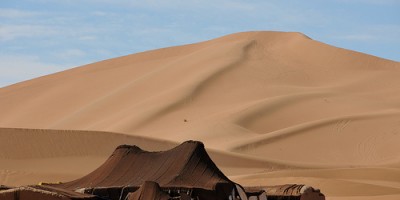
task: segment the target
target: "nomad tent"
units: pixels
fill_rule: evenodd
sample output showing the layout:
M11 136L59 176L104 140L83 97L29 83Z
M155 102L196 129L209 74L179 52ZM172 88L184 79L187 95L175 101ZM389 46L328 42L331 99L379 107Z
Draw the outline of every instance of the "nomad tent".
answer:
M237 196L242 199L245 199L245 194L242 187L229 180L217 167L211 159L205 149L203 143L195 141L187 141L176 147L167 151L153 152L145 151L136 146L122 145L118 147L104 164L91 173L79 179L69 182L53 185L55 187L77 191L81 191L103 197L113 199L124 199L129 193L138 190L147 180L156 183L172 197L180 197L182 193L201 199L233 199Z
M193 200L255 200L278 199L315 200L324 200L325 198L319 191L309 187L294 185L250 188L246 189L230 180L222 173L211 159L205 149L203 143L195 141L187 141L176 147L167 151L151 152L143 150L136 146L124 145L117 147L110 157L98 168L84 177L68 182L57 184L46 184L13 188L3 186L0 190L0 200L78 200L82 199L93 200L165 200L170 199Z
M268 198L268 200L321 200L325 199L324 195L320 192L320 190L312 188L312 187L304 185L292 184L287 184L285 185L268 186L254 187L245 187L246 192L248 195L246 196L254 196L262 191L265 193ZM248 199L251 200L251 198Z

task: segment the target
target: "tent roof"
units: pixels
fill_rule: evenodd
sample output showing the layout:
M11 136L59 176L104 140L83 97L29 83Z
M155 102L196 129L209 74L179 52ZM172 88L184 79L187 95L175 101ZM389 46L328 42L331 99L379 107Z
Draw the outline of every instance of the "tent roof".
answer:
M174 187L197 188L209 189L213 190L219 184L233 184L217 167L206 152L203 143L195 141L187 141L176 147L167 151L153 152L146 151L136 146L122 145L117 148L104 164L91 173L79 179L54 186L68 189L123 186L140 186L146 181L152 181L157 183L162 187Z

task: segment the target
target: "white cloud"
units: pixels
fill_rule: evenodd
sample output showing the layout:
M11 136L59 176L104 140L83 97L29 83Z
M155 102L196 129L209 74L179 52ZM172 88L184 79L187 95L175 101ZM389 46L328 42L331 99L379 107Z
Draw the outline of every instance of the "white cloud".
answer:
M84 36L80 36L78 39L82 41L92 41L97 39L97 37L93 35L82 35Z
M99 11L98 11L91 12L92 15L101 17L110 15L110 13L109 12Z
M397 36L400 35L400 26L396 25L370 25L368 26L362 26L354 27L352 28L354 29L346 31L349 33L345 34L339 34L329 37L335 39L352 41L371 42L377 42L381 44L384 43L399 43L400 41Z
M384 5L389 5L400 4L400 1L398 0L337 0L338 2L345 3L360 3L367 4Z
M161 0L144 0L140 1L130 0L117 0L119 1L111 0L88 0L84 1L80 0L59 0L58 3L65 4L71 4L84 2L88 3L99 4L107 4L113 6L136 8L158 9L175 10L179 10L183 9L187 10L208 9L217 9L223 11L228 10L245 11L249 11L257 8L257 5L251 2L246 1L234 0L167 0L169 1ZM96 11L91 14L103 15L107 13ZM44 2L51 2L51 0L38 0ZM259 3L263 1L257 2Z
M56 32L53 28L45 26L37 25L31 25L26 24L22 25L0 25L0 41L4 41L11 40L21 37L26 37L45 36L55 34Z
M360 41L369 41L379 39L376 36L368 34L351 34L347 35L337 36L333 37L333 38L345 40Z
M4 8L0 8L0 18L14 18L12 19L19 18L23 18L36 16L41 14L37 12L35 12L22 10L14 9Z
M46 63L40 60L38 57L26 55L0 55L0 87L2 87L19 82L26 80L53 73L64 70L72 66L64 66Z
M78 57L82 57L87 55L88 54L84 51L80 49L68 49L61 52L55 54L56 57L64 60L75 59Z

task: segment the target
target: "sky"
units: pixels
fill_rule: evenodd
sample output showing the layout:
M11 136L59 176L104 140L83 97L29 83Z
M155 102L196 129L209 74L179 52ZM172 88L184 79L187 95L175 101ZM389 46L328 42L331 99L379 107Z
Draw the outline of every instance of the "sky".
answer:
M332 45L361 52L400 62L400 0L257 0L116 0L0 0L0 87L52 73L111 58L159 48L198 42L237 32L264 30L301 32L314 39Z

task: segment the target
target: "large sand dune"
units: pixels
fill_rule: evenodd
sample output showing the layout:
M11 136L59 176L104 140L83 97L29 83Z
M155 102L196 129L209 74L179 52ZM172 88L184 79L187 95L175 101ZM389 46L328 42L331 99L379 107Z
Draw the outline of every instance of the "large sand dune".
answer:
M74 179L92 170L102 163L117 145L122 143L135 144L149 150L167 149L182 141L190 139L201 140L211 152L211 156L227 175L240 183L251 185L294 183L306 183L320 188L329 199L400 199L400 191L400 81L400 63L323 44L299 33L267 32L248 32L235 34L200 43L145 52L99 62L12 85L0 89L0 128L0 169L0 184L25 184L40 181L62 181Z

